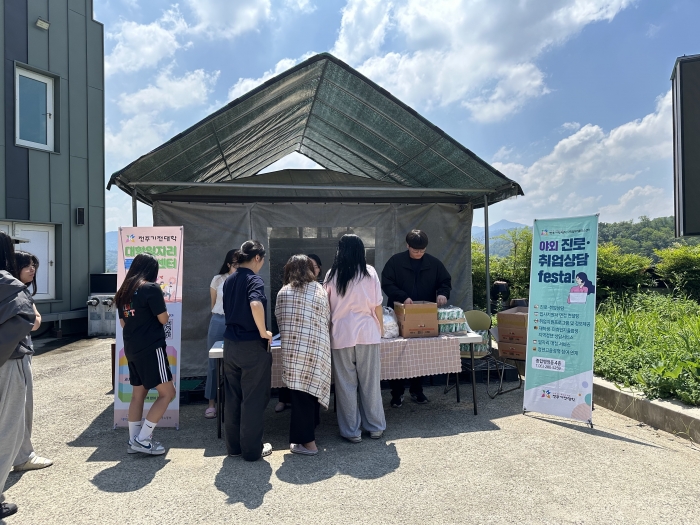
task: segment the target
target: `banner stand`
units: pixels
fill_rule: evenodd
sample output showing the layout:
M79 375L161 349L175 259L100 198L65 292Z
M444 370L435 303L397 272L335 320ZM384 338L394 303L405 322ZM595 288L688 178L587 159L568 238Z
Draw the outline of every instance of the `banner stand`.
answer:
M118 231L118 254L117 289L121 286L135 256L142 253L149 253L159 260L159 272L157 282L161 286L170 320L164 325L166 340L166 353L173 377L176 394L159 423L159 427L174 427L179 430L180 367L181 357L182 293L183 269L182 265L183 227L120 227ZM128 426L128 410L133 389L129 381L128 363L124 353L123 335L121 325L117 321L116 328L116 341L114 357L116 363L114 381L114 428ZM154 389L148 392L144 406L144 418L158 395Z
M596 299L598 215L573 218L534 220L529 300L523 413L536 412L585 422L593 428L592 416L593 404L593 369Z

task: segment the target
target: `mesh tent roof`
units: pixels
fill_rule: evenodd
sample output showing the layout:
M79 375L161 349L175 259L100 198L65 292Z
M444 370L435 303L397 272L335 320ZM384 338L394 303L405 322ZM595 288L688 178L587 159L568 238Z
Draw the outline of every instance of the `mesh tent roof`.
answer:
M496 170L403 103L346 64L325 52L315 56L281 74L234 101L112 175L107 188L114 184L130 194L136 187L139 199L149 204L170 195L237 195L240 188L250 198L265 198L271 189L251 187L250 182L263 182L257 172L293 152L299 152L330 171L317 173L318 180L332 180L339 184L367 181L365 190L373 194L372 187L380 185L384 194L394 193L394 198L409 197L402 189L425 189L420 192L410 190L411 200L426 202L472 202L475 207L483 205L483 195L489 195L489 204L523 193L519 185ZM317 197L328 197L328 188L319 187ZM314 189L309 187L302 198L314 197ZM277 180L284 180L288 175L278 175ZM235 184L247 185L236 189ZM342 191L337 198L346 197ZM192 183L206 188L195 188Z

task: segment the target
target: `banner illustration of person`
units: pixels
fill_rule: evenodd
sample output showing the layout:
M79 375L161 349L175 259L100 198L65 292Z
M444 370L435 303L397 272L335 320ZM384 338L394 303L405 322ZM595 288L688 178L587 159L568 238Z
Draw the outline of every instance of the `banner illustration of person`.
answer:
M141 253L149 253L156 257L159 263L159 274L156 283L161 287L169 316L169 320L164 326L166 341L166 352L176 390L176 395L160 421L159 426L179 428L180 365L182 306L182 284L183 274L182 261L183 227L120 227L118 233L118 254L117 287L120 287L135 256ZM116 331L116 360L114 403L114 428L128 426L128 408L131 400L132 388L129 382L129 374L128 363L124 353L123 335L121 325L117 322ZM155 389L148 392L144 409L144 415L158 396Z
M596 300L598 215L574 218L534 220L527 341L525 386L523 410L564 417L592 424L593 364Z

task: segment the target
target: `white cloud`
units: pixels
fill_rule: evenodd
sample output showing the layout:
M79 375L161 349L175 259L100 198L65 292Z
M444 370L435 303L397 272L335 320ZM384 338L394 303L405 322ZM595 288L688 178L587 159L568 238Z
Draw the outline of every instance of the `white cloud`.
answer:
M647 216L651 218L662 216L673 215L673 199L661 188L646 185L646 186L636 186L625 193L620 197L616 203L600 208L600 220L606 222L616 222L626 220L637 219L642 216Z
M216 83L220 72L216 71L208 73L201 69L189 72L179 78L172 76L172 66L168 66L161 71L156 78L155 84L150 84L145 88L131 94L123 93L119 96L118 106L123 113L130 114L158 111L165 109L180 109L185 107L205 104Z
M178 35L187 31L188 27L176 5L164 12L161 18L149 24L141 24L131 21L121 21L116 24L117 31L107 33L106 39L116 41L114 48L105 58L105 76L109 76L119 72L130 73L143 69L156 66L162 59L170 57L179 49L188 45L178 42Z
M316 53L310 52L297 59L286 58L279 61L274 68L264 72L262 76L256 79L250 78L241 78L229 89L228 96L229 101L233 100L247 93L256 87L264 83L277 75L282 73Z
M581 124L577 122L564 122L566 123L562 124L561 129L565 131L577 131L581 128Z
M393 7L393 3L380 0L349 0L342 12L341 26L338 38L330 52L342 60L355 64L378 52L385 39L386 33L390 26L390 14Z
M119 123L119 131L112 131L108 125L105 130L105 148L108 164L122 167L162 144L173 127L172 122L164 122L158 121L154 113L140 113L131 118L123 120Z
M501 161L507 160L513 152L513 148L507 148L506 146L502 146L492 157L492 162Z
M260 173L267 173L269 172L287 169L325 169L312 160L301 154L296 152L292 152L281 159L261 170Z
M185 0L195 16L197 24L191 29L195 32L204 34L212 38L219 38L232 39L244 33L258 29L261 23L270 18L271 14L271 0Z
M655 25L650 23L646 32L646 36L649 38L653 38L659 31L662 27L659 25Z
M565 215L601 212L601 221L628 220L644 215L653 217L671 215L673 210L670 194L672 170L671 92L657 98L655 111L642 118L621 125L607 133L597 125L587 124L555 145L551 152L528 166L516 163L493 162L494 167L522 185L526 197L504 203L509 209L509 219L541 217L553 211ZM639 179L644 179L633 188L623 183ZM658 187L667 181L668 188ZM605 188L601 194L601 184Z
M284 0L284 4L290 9L304 13L310 13L316 10L316 5L309 0Z
M633 173L617 173L613 175L607 176L603 176L600 181L601 183L606 182L623 182L633 180L640 174L645 170L638 170Z
M392 3L375 0L349 0L344 9L340 32L332 52L347 61L400 99L415 106L442 106L458 102L470 111L475 119L484 122L500 120L518 110L531 99L548 93L544 73L536 66L536 60L547 50L572 38L590 23L610 20L635 0L566 0L558 2L525 2L517 0L492 2L481 2L470 0L396 0Z

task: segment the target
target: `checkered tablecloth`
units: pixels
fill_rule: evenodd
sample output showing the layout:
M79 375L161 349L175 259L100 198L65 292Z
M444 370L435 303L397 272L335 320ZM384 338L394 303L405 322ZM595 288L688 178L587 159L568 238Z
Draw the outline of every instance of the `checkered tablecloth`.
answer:
M460 356L460 344L458 338L447 335L437 337L404 339L400 338L382 340L380 351L381 367L381 380L401 379L448 373L457 373L462 371ZM282 371L281 348L273 348L272 383L272 388L278 388L286 386L282 380Z

